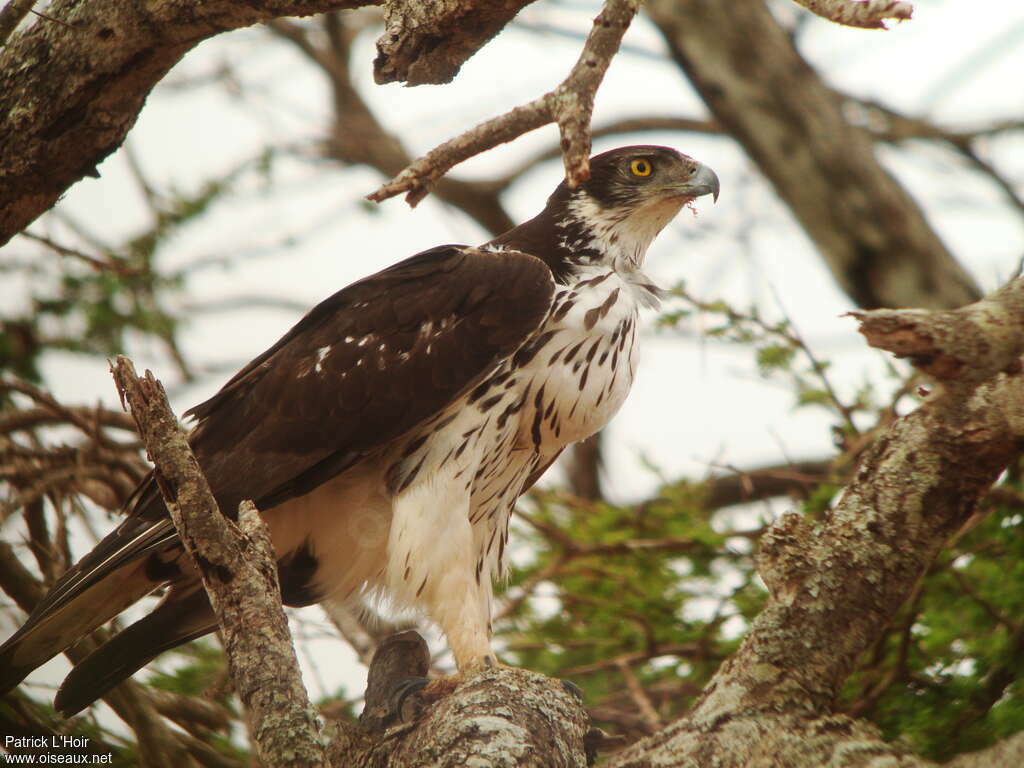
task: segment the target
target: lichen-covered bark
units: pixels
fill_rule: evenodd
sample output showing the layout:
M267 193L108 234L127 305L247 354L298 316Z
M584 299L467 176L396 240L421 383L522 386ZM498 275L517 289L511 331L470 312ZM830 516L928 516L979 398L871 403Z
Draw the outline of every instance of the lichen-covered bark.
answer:
M250 732L263 763L280 768L317 768L326 764L314 715L303 684L282 604L273 550L268 531L250 501L241 505L238 528L221 514L184 434L169 406L162 385L149 374L139 379L129 359L120 356L112 369L120 394L129 404L154 465L158 484L183 544L196 561L221 627L221 634L235 687L250 716Z
M0 247L54 204L71 185L87 175L96 175L98 165L122 143L154 85L196 44L216 34L282 16L304 16L326 11L376 4L381 0L251 0L241 3L224 0L155 0L145 3L127 3L120 0L56 0L47 7L47 15L14 36L0 50L0 206ZM492 3L487 0L464 0L424 4L416 0L397 0L388 6L392 19L415 17L418 27L405 29L399 39L413 72L443 60L451 72L496 33L525 2L521 0Z
M420 0L416 2L390 0L384 3L385 32L377 41L377 57L374 63L374 75L377 83L404 82L410 85L450 82L457 74L462 64L503 28L523 7L535 0L492 0L482 3L463 0Z
M794 513L783 515L762 539L758 567L771 596L735 655L723 664L690 712L665 730L628 748L608 763L615 768L694 765L739 766L914 766L930 764L881 741L871 725L830 712L837 694L859 655L872 645L947 540L976 512L978 501L1006 467L1019 456L1024 440L1024 377L999 373L1007 357L1019 357L1024 351L1024 334L1007 333L1007 325L1024 326L1024 314L1016 297L1024 284L1020 279L984 302L957 312L877 312L913 318L919 331L933 339L944 338L963 355L965 347L944 330L970 316L978 369L990 378L978 386L976 377L945 385L914 412L894 422L864 454L856 473L835 509L816 527ZM1000 356L990 354L996 345L1003 347Z
M942 312L929 312L917 310L880 310L850 313L861 322L860 330L870 345L893 352L899 357L909 358L920 369L939 381L966 384L983 381L997 373L1019 371L1021 365L1019 351L1023 345L1024 329L1020 319L1024 316L1024 281L1015 280L991 296L959 309Z
M589 723L578 697L560 682L522 669L499 667L480 672L466 679L452 692L425 704L422 714L409 722L396 725L379 734L357 733L347 730L332 744L329 754L333 768L505 768L584 768L587 764L584 740L589 730Z
M724 129L739 141L813 239L842 289L862 308L920 306L931 309L957 307L980 298L980 292L928 224L916 202L878 162L868 133L845 118L840 97L828 88L797 51L785 30L776 22L762 0L648 0L645 11L662 32L672 54Z

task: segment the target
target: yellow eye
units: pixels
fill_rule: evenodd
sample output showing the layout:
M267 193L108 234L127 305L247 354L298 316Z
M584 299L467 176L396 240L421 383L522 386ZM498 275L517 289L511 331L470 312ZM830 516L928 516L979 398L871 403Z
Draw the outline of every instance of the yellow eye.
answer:
M630 169L634 176L646 177L652 173L652 166L650 162L644 159L635 159L631 162Z

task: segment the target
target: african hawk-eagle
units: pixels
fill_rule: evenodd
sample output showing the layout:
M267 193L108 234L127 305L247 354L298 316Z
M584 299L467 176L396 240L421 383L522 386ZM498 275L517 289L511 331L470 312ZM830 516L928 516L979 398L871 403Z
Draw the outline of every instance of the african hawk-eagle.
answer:
M636 364L638 308L657 306L659 291L642 271L645 252L657 233L693 198L719 192L713 171L667 147L632 145L592 157L590 179L573 190L562 181L539 215L477 248L447 244L421 253L340 290L317 306L271 347L241 370L215 396L188 412L197 420L189 439L222 512L234 516L241 500L253 499L272 531L284 602L295 606L378 593L402 604L422 607L443 629L460 670L494 662L489 640L493 576L502 568L512 506L568 444L593 435L619 410L630 388ZM217 623L193 562L186 556L151 474L133 494L126 519L60 579L18 632L0 648L0 690L10 689L34 669L144 596L163 586L168 591L151 613L125 629L72 669L54 703L65 715L79 711L162 652L215 630Z

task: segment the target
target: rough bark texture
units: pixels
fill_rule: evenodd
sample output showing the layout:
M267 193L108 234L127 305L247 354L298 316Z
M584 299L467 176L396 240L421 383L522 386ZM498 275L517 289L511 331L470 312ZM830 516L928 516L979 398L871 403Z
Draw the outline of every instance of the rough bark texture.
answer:
M830 90L799 54L785 30L775 20L761 0L740 0L728 4L712 0L650 0L644 7L665 38L672 54L725 130L739 141L815 242L842 289L862 308L919 306L931 309L959 307L980 297L979 290L929 226L917 204L876 159L868 133L845 118L840 98Z
M0 48L0 167L0 247L52 205L71 185L87 175L95 175L97 166L122 143L154 85L196 44L218 33L283 16L303 16L326 11L376 4L377 0L252 0L243 4L222 0L155 0L147 4L124 3L117 0L56 0L47 10L48 19L40 19ZM416 53L415 61L443 60L457 72L460 56L467 57L497 32L500 17L507 21L524 2L501 3L501 13L487 0L436 3L392 2L393 14L405 5L416 12L420 27L407 30L403 51ZM437 33L458 28L456 38L443 45ZM429 17L431 11L442 15L437 21Z
M408 2L390 0L384 4L385 33L376 41L378 55L374 63L374 76L377 83L405 82L409 85L450 82L457 74L462 64L503 28L522 8L534 0L491 0L485 3L468 3L461 0L423 0Z
M912 18L913 6L910 2L900 2L896 0L793 0L798 4L818 15L839 24L866 29L884 29L886 20L906 20Z
M946 387L913 413L894 422L866 452L840 503L817 529L797 514L783 515L762 538L758 567L771 596L736 654L723 665L687 715L664 730L616 755L608 765L618 768L703 765L730 766L917 766L930 764L880 740L872 725L830 712L836 695L859 655L874 642L948 538L973 516L979 499L1024 446L1024 377L998 374L998 361L986 369L993 378L976 387L970 380ZM1024 350L1020 334L1008 340L1005 327L1009 319L997 311L983 313L968 307L976 327L974 339L981 361L974 368L984 370L989 346L1002 343L1006 354L1020 356ZM1024 320L1015 301L1002 299L1024 289L1021 280L987 300L1005 308L1019 327ZM922 327L932 324L936 338L953 313L905 312Z
M943 312L884 310L850 313L861 321L860 330L871 346L888 350L900 357L910 358L916 366L938 380L965 383L982 381L1002 371L1020 371L1020 350L1024 345L1024 327L1020 320L1024 315L1024 281L1015 280L991 296L960 309Z
M211 602L218 616L229 667L238 693L250 715L250 731L261 758L267 765L310 768L326 765L314 714L303 685L281 600L274 554L268 531L251 502L241 504L237 527L221 514L184 434L169 406L162 386L148 371L145 378L138 378L130 361L122 355L112 368L121 397L127 400L154 465L159 487L182 540L199 567Z
M560 682L522 669L495 667L478 673L458 683L454 691L435 699L430 687L424 691L421 707L415 709L412 719L376 733L346 729L336 736L329 750L330 764L336 768L548 768L584 768L587 764L585 741L590 730L588 719L577 696ZM445 691L447 679L431 684Z

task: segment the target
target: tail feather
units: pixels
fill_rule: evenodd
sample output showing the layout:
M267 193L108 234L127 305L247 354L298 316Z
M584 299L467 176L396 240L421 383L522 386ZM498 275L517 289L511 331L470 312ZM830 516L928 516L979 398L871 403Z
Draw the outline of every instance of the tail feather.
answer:
M193 582L174 587L160 604L149 614L118 634L75 666L59 689L54 702L55 708L65 716L70 716L82 710L115 686L128 678L154 658L163 652L206 634L216 629L217 621L202 585Z
M176 561L181 553L170 521L150 522L128 519L62 577L36 608L22 627L0 647L0 694L5 693L20 683L28 674L131 605L181 573ZM149 557L156 552L162 553L155 557Z
M0 647L0 693L5 693L17 685L32 671L75 643L84 636L112 618L159 586L146 576L143 564L136 562L123 566L83 591L64 601L56 609L33 613L28 622Z

